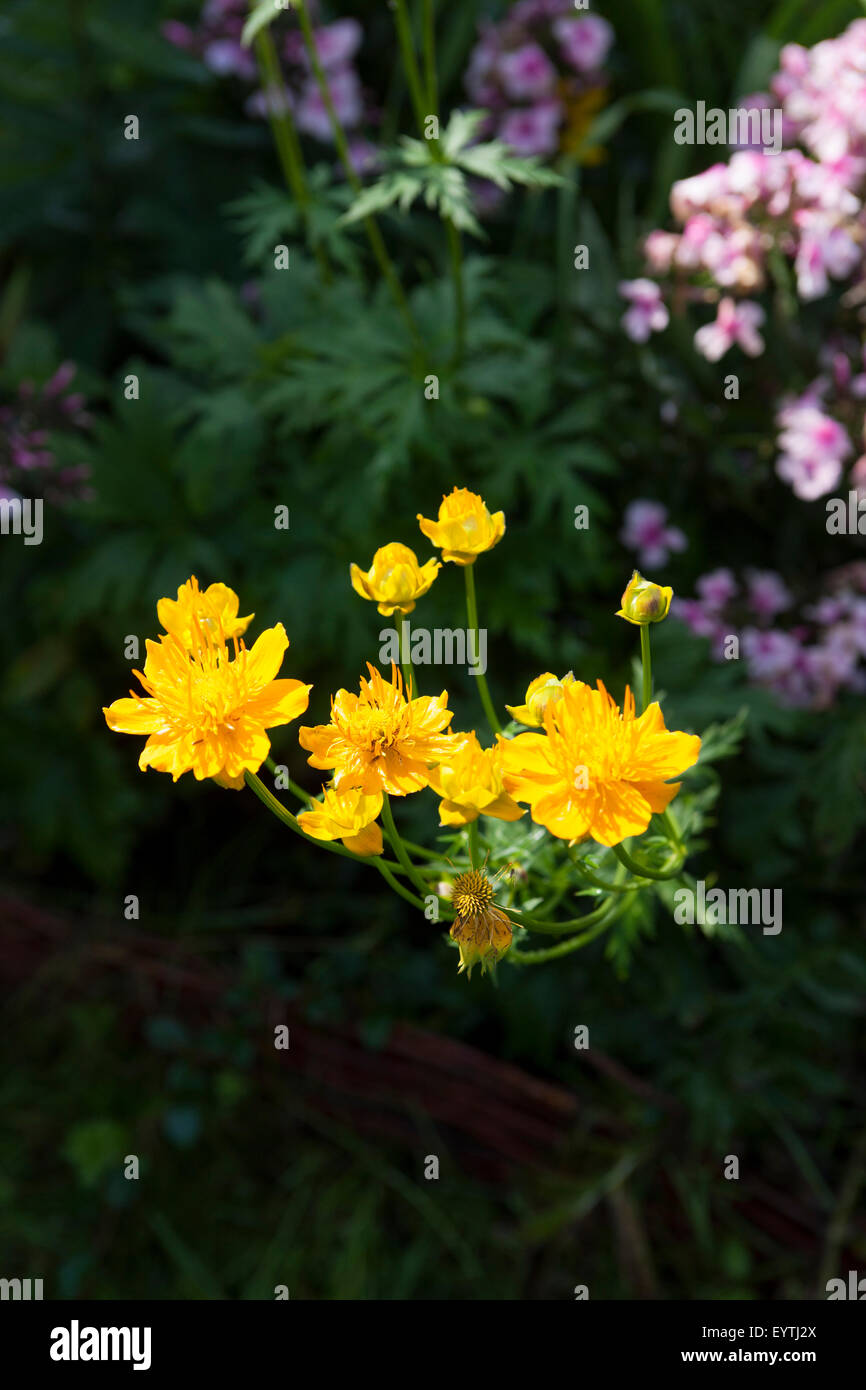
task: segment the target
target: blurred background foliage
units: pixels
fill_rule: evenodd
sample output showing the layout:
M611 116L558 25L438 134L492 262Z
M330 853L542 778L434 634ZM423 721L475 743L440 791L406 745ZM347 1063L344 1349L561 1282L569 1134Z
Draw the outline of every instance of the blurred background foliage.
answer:
M785 709L674 621L659 629L654 660L670 726L700 730L746 713L739 756L724 763L721 799L697 870L727 885L783 888L784 932L743 942L675 926L665 913L613 962L601 942L555 967L460 981L439 934L347 865L290 841L250 797L137 772L133 743L108 734L100 709L129 688L125 640L155 634L155 601L192 574L233 585L259 628L283 620L291 640L286 672L314 682L310 723L377 653L380 618L351 593L347 568L396 538L425 551L414 520L457 482L507 512L507 537L477 568L494 700L516 702L539 670L567 671L617 690L632 676L633 633L613 616L633 561L617 537L634 496L659 496L690 541L663 576L684 594L707 568L773 565L804 596L819 569L857 556L858 540L817 542L815 518L771 474L765 402L796 370L796 351L771 353L744 380L735 422L720 410L718 380L684 343L637 348L622 336L617 281L639 272L638 238L663 219L671 180L704 168L706 151L673 145L669 101L725 105L767 79L783 41L816 42L859 14L858 4L607 0L602 11L617 31L603 163L574 167L559 190L518 190L466 252L467 342L462 363L452 361L453 294L442 226L423 210L381 218L422 334L420 352L381 287L359 229L337 225L349 198L323 147L310 149L316 210L336 273L325 283L308 253L264 123L247 118L234 88L160 36L162 20L196 21L198 5L135 0L7 1L0 23L0 391L4 399L73 360L91 424L50 438L60 463L89 466L91 495L47 511L41 547L2 540L0 803L7 991L0 1152L0 1245L4 1274L45 1275L54 1297L268 1297L282 1283L298 1298L567 1298L583 1282L595 1297L813 1297L843 1258L866 1260L866 1227L855 1212L863 1164L863 843L866 716L853 694L823 713ZM486 1069L506 1062L546 1082L566 1109L505 1157L466 1118L512 1075ZM348 0L327 13L363 22L362 79L381 103L383 133L413 130L388 7ZM438 17L442 111L463 103L462 74L479 19L506 7L470 2ZM407 1023L442 1047L399 1080L387 1123L375 1108L394 1033ZM265 1023L273 1007L286 1009L310 1044L297 1066L275 1063ZM429 626L456 626L461 576L447 566L424 605ZM273 755L313 789L293 728L276 732ZM446 671L459 726L478 718L471 681ZM323 1107L316 1058L333 1031L341 1051ZM601 1071L572 1046L579 1023L611 1065ZM428 838L432 806L404 808L415 838ZM464 1083L453 1105L434 1099L448 1066ZM142 1155L142 1181L124 1181L117 1155ZM422 1181L426 1153L442 1155L440 1183ZM573 271L574 244L591 246L591 272ZM741 1182L720 1178L727 1153L741 1156ZM125 894L141 896L141 922L123 921ZM291 271L273 269L273 246L291 246ZM439 374L440 400L424 401L424 377ZM676 427L661 420L661 399L678 401ZM290 508L290 530L273 528L275 506ZM139 116L140 139L122 137L127 114ZM590 506L589 530L573 526L579 504ZM139 376L139 399L123 397L129 373Z

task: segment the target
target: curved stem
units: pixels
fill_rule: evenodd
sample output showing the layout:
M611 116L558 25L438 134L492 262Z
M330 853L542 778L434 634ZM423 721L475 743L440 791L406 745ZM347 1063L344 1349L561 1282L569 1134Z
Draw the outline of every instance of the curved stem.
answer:
M306 177L300 141L292 118L290 105L272 36L266 26L257 34L254 41L255 54L262 83L269 123L286 184L297 202L304 220L308 241L324 278L330 280L330 267L322 247L314 236L310 212L310 195ZM279 106L273 99L278 98Z
M389 866L377 857L374 861L377 868L393 890L401 897L418 909L424 912L425 904L394 878L393 872L394 866Z
M636 891L640 891L642 885L638 883L620 883L606 880L599 877L580 860L572 854L572 861L579 874L591 885L612 893L620 893Z
M575 928L584 928L605 920L610 913L623 904L604 901L599 907L580 917L559 922L536 919L531 915L514 908L510 910L518 924L530 930L553 935L563 934Z
M657 870L633 858L621 844L611 847L612 851L619 860L621 864L633 874L641 878L664 881L680 876L686 857L684 852L678 852L675 857L676 863L670 863Z
M419 871L410 859L395 824L388 793L383 791L382 819L390 842L399 862L423 897L429 896L430 888L424 881Z
M278 800L255 773L245 771L244 775L246 783L267 808L285 825L292 830L307 843L343 857L350 859L356 863L369 865L375 863L378 868L382 861L376 856L360 856L335 841L318 840L305 834L295 815ZM395 871L398 866L385 864Z
M605 931L617 914L612 912L604 921L599 923L589 932L571 937L555 946L535 951L524 952L512 949L505 958L512 964L521 965L539 964L563 956L588 944Z
M469 629L474 635L474 650L476 655L480 652L477 601L474 577L474 563L464 566L466 593L467 617ZM478 671L473 677L477 682L481 700L487 719L494 734L501 733L501 726L496 715L484 674Z

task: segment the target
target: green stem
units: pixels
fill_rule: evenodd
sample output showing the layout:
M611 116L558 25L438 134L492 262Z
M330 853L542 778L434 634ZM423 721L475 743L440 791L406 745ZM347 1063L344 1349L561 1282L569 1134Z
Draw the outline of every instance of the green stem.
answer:
M477 819L467 824L468 840L468 845L470 862L473 868L479 868L481 859L479 846L478 821Z
M621 906L621 902L613 903L605 900L599 907L580 917L559 922L536 919L531 914L522 912L512 907L511 912L519 924L529 930L552 935L564 934L575 928L585 928L606 920L610 913Z
M435 0L423 0L423 28L424 68L428 102L431 113L438 113L438 87L435 51Z
M563 956L588 944L606 930L616 914L612 913L608 918L596 925L594 929L584 934L574 936L552 947L534 951L511 950L506 958L510 963L516 965L540 964Z
M386 867L394 871L398 871L398 865L389 863L376 856L360 856L335 841L318 840L305 834L295 815L278 800L255 773L245 771L245 781L264 805L283 823L307 843L343 857L350 859L356 863L368 865L375 863L376 867L380 867L384 861Z
M480 652L477 601L474 577L474 563L463 567L466 587L467 620L470 630L474 635L474 650L476 655ZM489 724L494 734L501 733L501 726L497 718L484 674L477 670L473 678L477 680L480 698Z
M356 195L362 191L362 184L352 164L346 136L334 106L326 76L320 62L307 7L306 0L298 0L297 7L306 50L328 117L337 151L348 183ZM382 274L416 344L421 341L409 304L395 268L388 253L377 222L370 214L361 219L373 253Z
M383 792L382 820L390 842L399 862L405 870L413 883L423 897L427 897L430 891L429 887L424 881L419 871L410 859L395 824L388 792Z
M623 866L636 876L661 881L677 878L681 873L686 857L684 852L678 852L675 856L675 863L670 862L659 869L655 869L632 857L622 844L611 847L613 852Z
M652 701L652 669L649 624L644 623L640 625L641 643L642 677L642 712L646 710Z
M401 668L407 701L416 697L414 673L411 655L411 627L408 618L405 618L407 635L407 641L404 648L402 644L402 632L401 636Z
M323 250L313 233L310 208L311 202L300 142L292 117L276 50L269 30L265 28L258 33L254 41L255 53L263 88L270 127L287 187L297 202L304 220L308 241L324 278L330 281L330 268Z
M426 115L435 114L435 110L427 110L420 74L414 50L413 40L405 0L394 0L395 21L404 69L406 74L415 115L419 130L423 133Z
M640 891L642 885L635 883L616 883L599 877L581 861L576 856L572 856L573 862L579 874L591 885L608 892L617 893Z
M394 878L394 866L389 866L377 857L374 861L377 868L393 890L402 898L415 907L424 910L425 904Z
M445 218L454 291L455 313L455 346L454 361L457 366L462 360L465 348L466 314L462 259L462 248L460 232L451 218Z

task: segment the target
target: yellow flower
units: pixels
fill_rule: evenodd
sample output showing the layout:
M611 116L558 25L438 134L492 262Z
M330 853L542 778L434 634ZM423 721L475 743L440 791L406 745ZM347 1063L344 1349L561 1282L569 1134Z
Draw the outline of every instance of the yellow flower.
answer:
M188 770L199 780L212 777L233 788L242 788L244 769L255 773L269 753L270 743L265 730L295 720L307 708L310 686L293 679L275 679L289 643L282 623L262 633L250 650L235 640L233 659L223 639L215 637L206 623L200 624L194 650L188 651L177 636L170 634L156 642L148 640L144 673L134 672L146 693L144 697L134 692L103 710L109 728L118 732L149 735L138 765L170 773L175 781Z
M474 732L469 734L434 768L428 772L428 783L440 799L440 825L463 825L476 820L482 814L506 821L518 820L525 812L502 788L501 758L498 748L483 750Z
M360 678L360 696L341 688L332 699L330 724L299 729L300 746L311 753L308 763L318 769L334 769L334 785L339 789L358 787L371 794L381 790L398 797L421 789L427 785L427 768L451 752L456 736L442 733L452 718L446 690L437 697L406 699L401 675L393 665L391 682L386 681L378 670L368 663L370 679Z
M565 688L560 699L547 707L544 718L545 733L527 733L502 742L505 789L516 799L530 804L532 820L571 843L589 838L609 847L646 830L652 813L664 810L680 788L667 782L698 761L700 738L685 733L667 731L659 704L654 702L636 719L633 696L627 687L622 714L599 680L597 691L579 681Z
M419 513L417 517L422 533L436 546L442 549L443 560L466 566L474 563L478 555L496 545L505 533L505 519L502 511L491 515L480 496L464 488L459 489L455 486L451 494L443 497L437 521L426 519Z
M354 563L350 566L351 586L363 598L377 602L379 613L388 617L396 611L406 615L414 610L417 599L427 593L441 568L441 563L433 558L421 567L412 548L395 542L376 550L370 570L365 573Z
M492 968L507 951L512 943L512 930L509 918L493 901L493 885L481 870L472 870L458 876L454 882L451 897L456 915L449 935L458 944L460 956L459 972L465 970L470 974L475 963L480 963L483 973Z
M615 614L638 626L661 621L666 617L669 611L673 595L672 587L663 587L645 579L635 570L622 596L620 610Z
M375 822L382 808L383 798L381 792L367 794L357 787L340 791L333 787L324 788L322 803L316 802L310 810L300 812L297 819L302 830L312 838L330 841L341 839L345 847L362 856L380 855L383 851L383 840L381 828Z
M560 149L582 165L593 166L604 162L608 155L603 147L597 144L587 145L586 139L599 113L607 102L607 89L602 86L593 87L575 96L564 82L560 87L560 95L564 105L564 121L560 137Z
M214 583L202 592L194 575L177 589L177 599L163 598L157 604L158 619L167 633L175 636L189 651L199 644L202 625L214 638L226 640L242 636L255 614L242 618L238 616L240 598L232 589L221 583Z
M542 727L545 709L550 702L559 698L565 686L574 683L574 674L570 671L560 679L550 672L544 673L533 680L527 688L524 705L514 707L506 705L508 711L516 721L531 727Z

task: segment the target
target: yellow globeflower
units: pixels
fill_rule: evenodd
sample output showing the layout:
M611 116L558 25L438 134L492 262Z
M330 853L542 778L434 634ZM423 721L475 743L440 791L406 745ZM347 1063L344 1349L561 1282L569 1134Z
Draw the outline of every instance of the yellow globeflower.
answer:
M295 720L307 708L310 686L294 679L275 679L289 643L282 623L262 633L250 650L234 641L234 657L204 623L200 625L196 644L189 651L175 635L162 636L158 642L148 640L144 673L134 672L146 693L144 697L133 692L103 710L109 727L117 732L149 735L138 765L170 773L175 781L184 773L191 770L197 780L213 777L228 787L242 788L244 770L256 772L269 753L270 742L265 730Z
M446 690L437 697L406 699L401 675L393 665L391 682L385 680L379 671L368 663L370 679L360 678L360 696L341 688L332 699L330 724L299 729L300 746L310 752L309 765L321 769L332 769L334 784L339 790L356 787L370 794L383 791L399 797L427 786L427 768L451 752L456 736L442 733L452 718Z
M473 564L480 553L493 548L505 533L505 519L502 511L491 515L480 496L464 488L455 487L450 495L443 496L437 521L426 519L419 513L417 517L422 533L436 546L442 549L443 560L466 566Z
M194 575L178 588L176 601L169 598L160 599L157 605L158 618L166 632L174 636L189 650L198 643L202 625L213 637L228 640L242 636L255 614L239 617L239 597L232 589L221 583L214 583L202 592Z
M439 764L428 772L428 783L440 799L440 825L463 825L474 821L482 814L506 821L518 820L525 812L503 789L502 781L501 758L498 748L483 750L474 732L465 736Z
M376 550L370 570L365 573L354 563L350 566L351 586L363 598L377 602L379 613L386 617L396 612L407 614L414 610L417 599L427 593L441 568L440 562L432 559L420 567L414 550L396 541Z
M668 586L660 586L645 579L635 570L622 596L620 610L615 614L636 625L641 626L663 620L669 612L674 591Z
M375 822L382 808L383 798L381 792L367 794L357 787L340 791L328 786L324 791L322 803L316 802L310 810L300 812L297 819L302 830L312 838L329 841L341 839L345 847L362 856L380 855L383 851L383 838L381 829Z
M570 671L560 679L548 672L536 677L527 688L524 704L519 706L504 706L515 720L525 725L533 727L542 727L545 709L550 702L559 698L566 685L574 684L574 674Z
M549 705L544 716L544 733L525 733L511 740L501 740L505 787L515 799L530 804L532 820L571 843L589 838L609 847L646 830L653 812L663 812L680 787L667 781L696 763L700 749L699 737L666 730L660 705L653 703L636 719L633 695L627 687L622 713L599 680L597 691L579 681L565 688L559 700Z
M460 956L459 972L465 970L470 974L475 963L480 963L483 974L496 964L508 950L512 942L512 928L507 914L493 902L493 886L482 870L471 870L455 878L451 898L456 915L450 931L451 938L458 944Z

